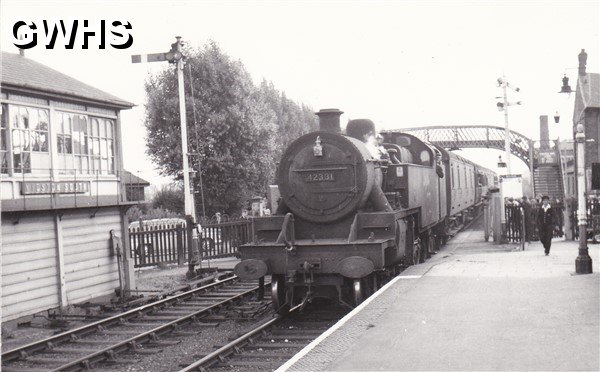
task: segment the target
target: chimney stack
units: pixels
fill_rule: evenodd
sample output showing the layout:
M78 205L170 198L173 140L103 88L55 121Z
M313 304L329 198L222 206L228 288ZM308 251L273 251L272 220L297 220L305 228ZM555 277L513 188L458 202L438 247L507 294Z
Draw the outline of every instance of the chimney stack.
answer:
M586 54L585 49L582 49L579 55L578 54L579 64L579 75L581 76L585 76L586 74L587 52Z
M321 109L319 112L315 113L319 118L319 130L332 133L341 133L340 116L344 113L336 108L332 109Z
M540 118L540 149L543 150L549 150L550 146L549 147L549 142L550 138L549 137L548 116L546 115L541 115Z

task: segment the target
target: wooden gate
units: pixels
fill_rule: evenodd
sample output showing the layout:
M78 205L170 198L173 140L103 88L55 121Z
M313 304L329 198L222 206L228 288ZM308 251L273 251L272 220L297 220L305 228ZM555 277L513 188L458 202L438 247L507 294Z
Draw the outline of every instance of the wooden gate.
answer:
M507 242L521 242L524 237L528 241L539 241L537 216L542 206L541 204L536 204L527 206L517 205L505 205L506 228ZM553 238L563 237L563 203L556 203L551 205L554 212L554 217L559 229L554 231Z

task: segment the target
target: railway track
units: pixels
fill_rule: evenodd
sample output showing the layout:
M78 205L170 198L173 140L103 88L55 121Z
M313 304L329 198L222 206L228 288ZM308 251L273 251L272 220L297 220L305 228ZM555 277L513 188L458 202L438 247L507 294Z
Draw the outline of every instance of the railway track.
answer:
M122 353L145 354L153 354L159 352L161 346L171 345L180 341L162 339L164 335L185 336L190 334L189 329L197 329L196 333L208 328L213 328L226 319L217 315L218 311L227 307L242 312L253 312L265 307L266 301L248 301L253 296L260 296L261 287L255 282L243 282L235 276L213 283L109 317L81 327L32 343L2 353L2 371L8 372L15 371L23 372L42 371L67 371L89 369L105 364L109 365L135 363L136 359L123 357ZM247 301L243 306L240 301Z
M345 315L349 310L345 308L326 308L325 310L309 311L305 313L299 311L300 304L290 311L287 317L277 316L250 330L225 345L218 345L215 351L206 355L201 355L199 359L183 366L180 372L213 370L218 371L274 370L282 365L304 347L319 336ZM455 228L450 237L449 241L460 231L468 228L477 218L474 218ZM403 271L403 267L399 271Z
M289 311L288 315L284 317L278 315L243 334L225 345L217 345L217 350L187 365L181 366L184 368L179 372L212 370L219 371L243 371L254 370L261 371L274 370L283 364L304 347L319 336L344 316L350 310L339 306L329 306L321 310L307 309L301 312L299 305Z

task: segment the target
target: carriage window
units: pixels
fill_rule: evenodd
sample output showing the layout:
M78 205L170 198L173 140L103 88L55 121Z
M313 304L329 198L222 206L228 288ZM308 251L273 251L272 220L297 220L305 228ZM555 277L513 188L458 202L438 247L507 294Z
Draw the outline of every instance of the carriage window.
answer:
M454 166L455 165L451 164L451 188L454 188L454 182L455 184L454 177Z

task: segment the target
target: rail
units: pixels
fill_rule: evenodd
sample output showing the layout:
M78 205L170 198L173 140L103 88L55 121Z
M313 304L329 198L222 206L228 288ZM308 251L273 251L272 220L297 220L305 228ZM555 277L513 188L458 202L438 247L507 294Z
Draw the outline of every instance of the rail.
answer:
M114 316L91 323L87 325L52 336L43 340L34 342L2 353L2 361L5 362L24 357L40 351L46 350L59 344L77 339L88 334L97 332L99 327L106 327L148 312L153 309L169 304L176 303L186 298L188 298L196 294L218 286L232 282L239 279L235 276L200 287L191 290L159 301L144 305L139 307Z
M179 371L184 372L199 370L204 370L204 368L209 367L213 364L221 360L225 357L238 351L240 347L254 336L264 332L281 321L284 317L278 314L277 316L225 345ZM290 313L297 311L303 306L300 304L290 309Z

